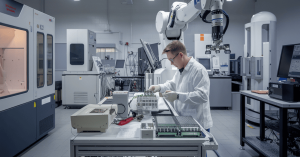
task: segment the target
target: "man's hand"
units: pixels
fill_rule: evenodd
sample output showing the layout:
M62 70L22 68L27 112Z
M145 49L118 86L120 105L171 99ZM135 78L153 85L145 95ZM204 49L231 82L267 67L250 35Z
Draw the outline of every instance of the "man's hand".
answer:
M177 93L173 91L168 90L162 95L170 102L175 102L173 101L177 100L178 94Z
M155 93L160 91L161 89L159 85L153 85L151 86L150 86L148 90L151 91L153 91Z

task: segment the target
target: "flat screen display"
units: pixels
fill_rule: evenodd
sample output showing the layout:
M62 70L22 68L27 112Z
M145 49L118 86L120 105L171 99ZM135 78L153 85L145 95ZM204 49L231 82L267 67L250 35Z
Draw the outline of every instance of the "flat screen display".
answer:
M124 66L125 60L116 60L116 64L115 68L124 68Z
M210 70L211 68L210 62L210 58L199 58L197 59L199 63L203 65L207 70Z
M288 78L290 66L292 58L294 47L294 45L283 45L282 49L281 56L279 64L278 69L277 77Z
M289 77L291 77L300 78L300 45L295 45L294 48L292 57L290 65L289 73Z

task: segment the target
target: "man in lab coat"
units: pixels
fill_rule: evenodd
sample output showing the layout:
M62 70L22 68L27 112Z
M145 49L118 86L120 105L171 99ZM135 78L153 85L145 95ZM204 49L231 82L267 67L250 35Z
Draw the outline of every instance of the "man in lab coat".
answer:
M188 57L185 47L180 41L176 40L167 45L163 52L167 57L171 63L173 65L179 69L175 74L172 80L170 80L163 84L155 85L149 87L149 90L162 93L165 98L170 102L174 102L174 107L180 116L191 116L196 119L208 132L213 125L210 110L209 96L210 88L210 82L208 74L205 67L199 63L192 57Z

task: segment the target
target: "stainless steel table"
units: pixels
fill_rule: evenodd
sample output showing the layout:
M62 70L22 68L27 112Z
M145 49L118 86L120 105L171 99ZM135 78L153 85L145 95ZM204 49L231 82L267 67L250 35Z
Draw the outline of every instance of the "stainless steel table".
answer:
M245 143L261 155L266 156L274 156L287 157L287 141L288 133L287 129L288 127L287 122L288 112L287 114L288 109L299 109L300 107L300 102L294 103L285 102L283 101L271 98L266 94L259 94L253 93L250 91L241 91L240 94L241 99L240 100L240 145L243 147ZM248 98L254 99L260 102L260 135L258 140L256 137L245 137L245 97L250 97ZM279 108L280 114L280 143L279 147L275 144L271 144L265 141L264 142L265 136L265 105L266 103L272 106Z
M110 125L110 126L105 133L80 133L76 136L71 138L70 143L70 153L71 157L92 156L193 156L206 157L206 150L218 150L218 144L215 138L202 127L201 128L205 136L204 138L156 138L156 137L149 139L140 139L140 127L141 123L152 123L152 118L149 114L140 122L135 120L123 126L114 125ZM169 103L162 98L159 98L159 109L165 109L169 108L175 116L178 116L176 112ZM132 101L132 104L136 103L136 101ZM212 140L210 143L210 138Z

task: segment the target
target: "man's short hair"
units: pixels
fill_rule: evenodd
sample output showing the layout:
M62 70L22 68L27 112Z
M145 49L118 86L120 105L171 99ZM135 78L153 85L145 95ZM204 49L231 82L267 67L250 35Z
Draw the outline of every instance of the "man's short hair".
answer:
M174 55L176 55L181 52L186 55L187 55L186 49L183 43L182 44L179 40L175 40L173 41L167 45L165 49L164 49L162 54L164 54L168 52L170 52Z

